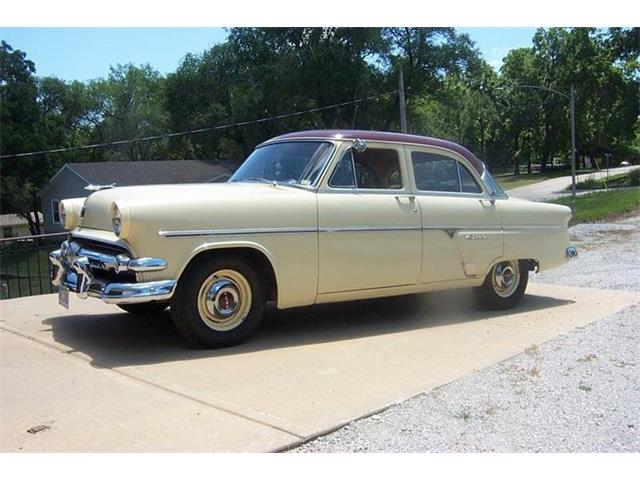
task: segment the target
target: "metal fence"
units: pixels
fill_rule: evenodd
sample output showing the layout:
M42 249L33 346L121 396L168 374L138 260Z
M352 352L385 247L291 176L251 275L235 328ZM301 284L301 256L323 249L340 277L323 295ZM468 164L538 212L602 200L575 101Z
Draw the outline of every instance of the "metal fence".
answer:
M52 234L0 239L0 299L5 299L44 294L57 292L57 288L52 286L50 280L50 264L48 260L48 253L58 248L62 240L67 233Z

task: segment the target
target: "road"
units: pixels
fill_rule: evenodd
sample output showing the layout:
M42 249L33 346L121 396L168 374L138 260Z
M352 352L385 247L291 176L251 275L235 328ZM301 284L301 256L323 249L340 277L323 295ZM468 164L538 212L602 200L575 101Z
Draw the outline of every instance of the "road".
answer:
M271 310L257 336L241 346L219 350L195 350L180 339L166 312L158 316L137 318L95 300L72 300L71 311L60 308L53 294L0 301L0 451L88 451L274 451L291 448L355 420L514 356L532 344L540 344L623 308L636 300L634 295L624 291L608 291L534 284L520 306L513 311L496 313L477 310L469 289L404 297L310 307L284 311Z
M512 189L507 191L508 195L512 197L521 198L533 201L546 201L554 199L571 193L565 189L572 185L572 176L567 176L555 178L529 185ZM591 178L597 179L606 177L607 173L604 171L597 173L590 173L578 175L576 180L577 182ZM609 170L609 176L628 172L634 169L640 168L640 166L632 166L628 167L621 167Z

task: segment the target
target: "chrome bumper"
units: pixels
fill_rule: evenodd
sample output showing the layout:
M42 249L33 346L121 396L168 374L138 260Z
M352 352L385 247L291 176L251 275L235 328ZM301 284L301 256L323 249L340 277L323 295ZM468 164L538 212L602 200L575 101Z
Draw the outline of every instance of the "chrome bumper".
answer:
M101 299L107 303L120 304L140 303L157 300L169 300L173 294L177 280L167 280L148 282L121 282L99 278L98 273L114 276L117 278L118 274L127 273L137 278L137 273L164 270L167 265L164 259L147 257L141 258L131 258L123 254L115 255L84 247L73 241L64 241L59 249L49 253L49 259L52 266L51 281L54 286L64 285L77 294L81 298L93 297Z
M578 256L578 252L576 247L572 246L570 246L566 248L566 257L571 260L572 259L576 258Z

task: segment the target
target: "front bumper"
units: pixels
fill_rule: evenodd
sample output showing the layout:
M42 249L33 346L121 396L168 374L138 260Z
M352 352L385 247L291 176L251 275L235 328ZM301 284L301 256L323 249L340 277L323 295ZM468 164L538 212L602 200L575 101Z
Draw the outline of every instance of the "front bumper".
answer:
M60 249L54 251L49 254L49 259L52 266L51 281L54 286L66 286L81 298L94 297L113 304L128 304L171 299L177 280L167 280L148 282L138 282L139 273L164 270L167 265L165 259L148 257L140 258L131 258L124 253L83 245L73 240L62 242Z

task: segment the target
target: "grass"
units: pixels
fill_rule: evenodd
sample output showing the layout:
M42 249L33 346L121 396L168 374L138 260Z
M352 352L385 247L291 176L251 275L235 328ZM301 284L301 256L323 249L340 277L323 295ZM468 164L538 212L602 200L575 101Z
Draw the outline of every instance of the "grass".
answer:
M569 206L572 210L573 216L570 224L587 223L611 219L632 212L640 207L640 188L631 188L633 189L613 190L602 192L596 192L574 197L568 196L552 201L555 203Z
M528 174L526 173L517 175L509 174L498 175L494 178L500 186L505 190L507 190L529 185L551 179L571 175L570 170L550 170L543 172L539 172ZM575 173L579 174L588 173L592 170L584 170Z
M635 186L639 186L640 182L640 169L626 173L611 175L608 179L606 178L597 179L589 178L576 184L576 189L581 190L603 189L607 188L617 188ZM571 189L570 185L567 190Z

